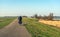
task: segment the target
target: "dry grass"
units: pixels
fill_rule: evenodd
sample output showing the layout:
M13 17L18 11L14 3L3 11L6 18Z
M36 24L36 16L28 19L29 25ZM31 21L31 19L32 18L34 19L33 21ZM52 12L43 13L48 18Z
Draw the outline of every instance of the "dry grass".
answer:
M3 22L3 20L0 20L0 22Z
M39 20L39 22L50 25L58 27L60 27L60 21L56 20L52 21L50 20Z

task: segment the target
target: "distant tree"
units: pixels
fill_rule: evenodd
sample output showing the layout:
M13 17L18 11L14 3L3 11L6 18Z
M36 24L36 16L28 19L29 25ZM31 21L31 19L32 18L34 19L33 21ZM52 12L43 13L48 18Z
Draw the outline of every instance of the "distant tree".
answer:
M22 16L25 17L27 18L27 16Z
M36 18L38 18L38 15L36 14L33 16Z
M48 20L53 20L53 13L50 13L48 16Z
M47 16L44 15L43 18L45 20L47 20Z
M42 16L40 15L39 14L38 19L42 19Z

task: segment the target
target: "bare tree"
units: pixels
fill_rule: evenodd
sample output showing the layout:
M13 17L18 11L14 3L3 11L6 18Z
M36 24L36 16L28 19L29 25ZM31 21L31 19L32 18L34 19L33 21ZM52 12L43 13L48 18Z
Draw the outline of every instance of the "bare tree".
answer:
M53 20L53 13L50 13L48 16L48 20Z
M36 18L38 18L38 15L36 14L33 16Z
M44 15L43 18L45 20L47 20L48 17Z
M42 19L42 16L40 15L39 14L38 19Z

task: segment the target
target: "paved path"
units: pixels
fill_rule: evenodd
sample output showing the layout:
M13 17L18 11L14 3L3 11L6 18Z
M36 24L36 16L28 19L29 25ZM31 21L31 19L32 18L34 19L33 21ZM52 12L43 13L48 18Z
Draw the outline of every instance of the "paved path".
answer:
M25 27L26 26L20 26L18 23L17 19L15 20L10 24L2 29L0 29L0 37L31 37L31 36Z

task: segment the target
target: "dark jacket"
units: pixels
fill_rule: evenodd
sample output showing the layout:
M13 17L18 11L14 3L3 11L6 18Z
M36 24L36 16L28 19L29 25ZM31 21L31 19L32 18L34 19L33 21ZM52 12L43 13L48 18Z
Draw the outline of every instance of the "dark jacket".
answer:
M19 24L22 24L22 16L20 16L19 18L18 16Z

